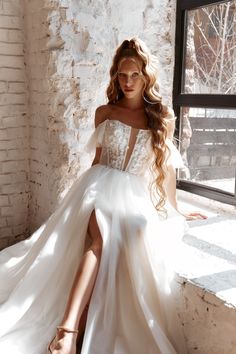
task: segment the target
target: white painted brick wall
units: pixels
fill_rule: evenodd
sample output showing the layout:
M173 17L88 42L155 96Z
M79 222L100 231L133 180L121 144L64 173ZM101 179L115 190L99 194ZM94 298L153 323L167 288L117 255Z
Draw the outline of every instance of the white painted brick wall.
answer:
M17 0L11 1L2 0L0 3L0 249L9 245L28 236L28 197L29 186L28 182L29 158L29 144L27 108L26 82L24 58L24 52L23 15L22 11L23 1Z

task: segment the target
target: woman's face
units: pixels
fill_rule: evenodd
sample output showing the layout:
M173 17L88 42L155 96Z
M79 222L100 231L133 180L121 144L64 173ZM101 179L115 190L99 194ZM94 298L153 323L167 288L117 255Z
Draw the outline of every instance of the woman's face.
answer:
M126 58L121 60L118 66L118 73L117 75L119 84L121 89L123 93L126 98L133 98L139 96L141 96L144 83L143 76L140 67L141 67L135 58Z

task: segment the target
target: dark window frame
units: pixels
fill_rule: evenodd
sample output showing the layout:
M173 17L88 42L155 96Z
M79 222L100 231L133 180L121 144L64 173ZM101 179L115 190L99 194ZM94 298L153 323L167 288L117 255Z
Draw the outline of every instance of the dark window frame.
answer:
M192 10L209 5L224 3L225 1L199 0L177 0L176 19L175 53L174 83L173 84L173 107L177 118L176 123L176 135L178 139L180 123L180 115L181 107L191 107L236 109L236 95L204 94L186 94L182 93L182 82L184 82L184 63L186 43L187 33L187 10ZM223 190L208 186L199 183L177 179L177 188L211 199L236 206L236 170L235 172L235 186L234 193L230 193Z

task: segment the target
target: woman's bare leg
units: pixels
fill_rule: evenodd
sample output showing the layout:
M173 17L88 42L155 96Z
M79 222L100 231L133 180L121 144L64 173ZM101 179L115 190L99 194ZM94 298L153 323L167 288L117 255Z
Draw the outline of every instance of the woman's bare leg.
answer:
M90 218L88 228L89 233L92 242L88 250L85 252L76 274L74 280L67 304L64 316L60 325L62 327L73 329L77 329L82 315L85 308L90 299L98 271L102 250L102 238L98 226L95 214L95 211L93 211ZM55 348L55 354L59 349L61 353L75 353L76 348L72 349L76 342L76 336L62 331L58 333L60 337L58 343Z

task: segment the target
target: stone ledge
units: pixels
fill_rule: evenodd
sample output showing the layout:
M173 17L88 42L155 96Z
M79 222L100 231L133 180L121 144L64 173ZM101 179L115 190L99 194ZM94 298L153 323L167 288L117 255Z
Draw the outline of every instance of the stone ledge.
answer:
M178 197L181 207L190 210L199 210L208 216L208 220L200 220L189 222L189 229L183 239L183 243L181 249L181 262L178 266L177 272L181 286L182 297L181 304L181 316L184 327L189 349L189 354L236 354L236 339L235 335L236 321L236 211L234 207L202 198L182 191L178 191Z

